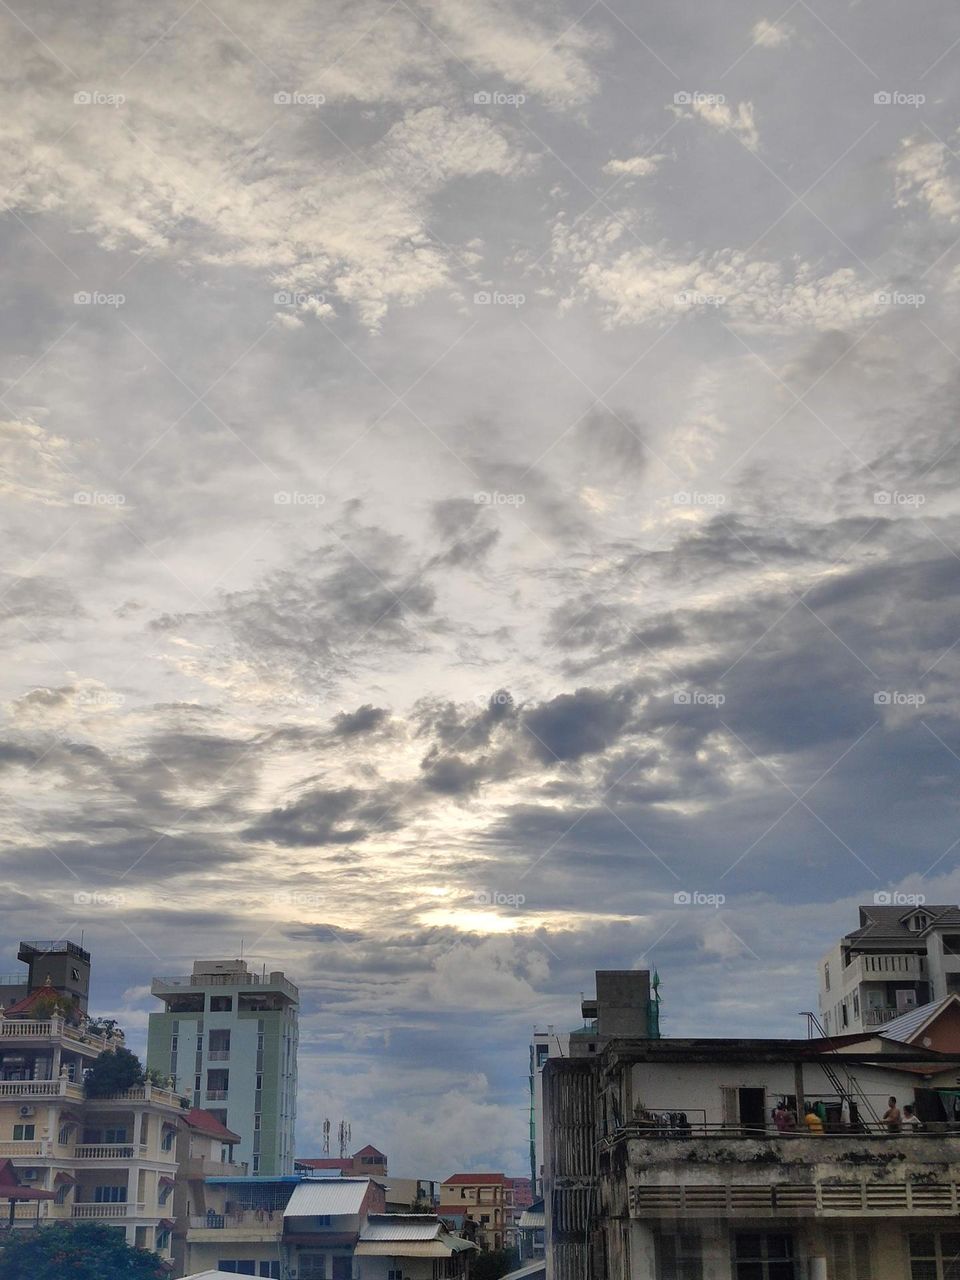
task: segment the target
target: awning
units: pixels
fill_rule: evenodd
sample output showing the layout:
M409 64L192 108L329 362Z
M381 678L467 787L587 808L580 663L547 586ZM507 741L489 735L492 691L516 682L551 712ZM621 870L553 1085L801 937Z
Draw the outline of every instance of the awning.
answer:
M175 1221L168 1218L163 1218L157 1224L158 1228L163 1229L172 1230L175 1226Z
M54 1186L67 1185L77 1185L77 1179L71 1174L62 1170L55 1175Z
M67 1110L60 1111L60 1125L66 1124L77 1125L82 1123L81 1118L74 1112Z
M362 1241L357 1244L355 1252L358 1256L409 1258L445 1258L467 1250L475 1250L476 1246L468 1241L447 1237L433 1240Z
M158 1181L160 1186L174 1187L176 1185L174 1179L165 1175L160 1177Z

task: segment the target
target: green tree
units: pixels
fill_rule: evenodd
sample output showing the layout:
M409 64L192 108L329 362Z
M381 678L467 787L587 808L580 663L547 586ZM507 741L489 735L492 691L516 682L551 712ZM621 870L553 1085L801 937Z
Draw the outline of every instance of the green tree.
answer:
M109 1096L143 1084L145 1080L144 1070L136 1055L121 1045L112 1050L105 1050L99 1055L85 1075L84 1084L86 1096L92 1098Z
M0 1246L0 1280L165 1280L168 1273L159 1254L130 1247L116 1228L93 1222L79 1224L59 1223L38 1228L12 1231Z
M513 1249L486 1250L471 1256L470 1267L471 1280L496 1280L520 1266L518 1250Z

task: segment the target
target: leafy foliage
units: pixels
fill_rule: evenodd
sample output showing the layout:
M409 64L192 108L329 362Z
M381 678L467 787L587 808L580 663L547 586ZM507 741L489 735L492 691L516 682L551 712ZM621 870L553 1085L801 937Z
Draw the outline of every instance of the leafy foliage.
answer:
M91 1222L78 1224L58 1223L32 1230L11 1231L0 1246L0 1277L4 1280L72 1280L153 1280L164 1280L168 1274L158 1253L136 1249L126 1244L122 1232L103 1224Z
M143 1084L145 1080L145 1074L140 1061L135 1054L121 1045L112 1050L106 1050L100 1054L86 1074L84 1081L86 1096L92 1098L109 1096Z
M518 1251L514 1249L486 1250L471 1256L470 1269L471 1280L496 1280L519 1267L520 1263Z

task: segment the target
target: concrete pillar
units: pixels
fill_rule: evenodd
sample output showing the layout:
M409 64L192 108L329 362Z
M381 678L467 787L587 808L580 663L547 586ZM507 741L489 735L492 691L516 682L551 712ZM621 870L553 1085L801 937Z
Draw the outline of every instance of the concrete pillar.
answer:
M812 1255L808 1260L808 1280L828 1280L828 1274L827 1261L825 1257L821 1255Z
M630 1226L630 1280L657 1280L655 1235L653 1231L647 1224L631 1219Z

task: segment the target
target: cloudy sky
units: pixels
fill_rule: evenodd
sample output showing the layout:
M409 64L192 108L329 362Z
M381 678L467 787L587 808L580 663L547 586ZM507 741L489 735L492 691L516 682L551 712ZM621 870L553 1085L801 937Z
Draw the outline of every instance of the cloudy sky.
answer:
M958 900L960 449L957 432L960 295L960 18L948 0L698 4L544 3L515 0L199 0L4 5L2 232L7 273L0 328L0 412L3 968L14 969L17 939L83 935L95 958L95 1006L117 1014L142 1048L152 974L186 973L194 956L245 955L289 974L303 988L301 1152L315 1155L325 1115L389 1152L394 1172L444 1177L458 1167L526 1169L526 1047L533 1024L573 1026L596 967L659 967L668 1033L803 1034L797 1012L816 1007L816 959L878 891Z

